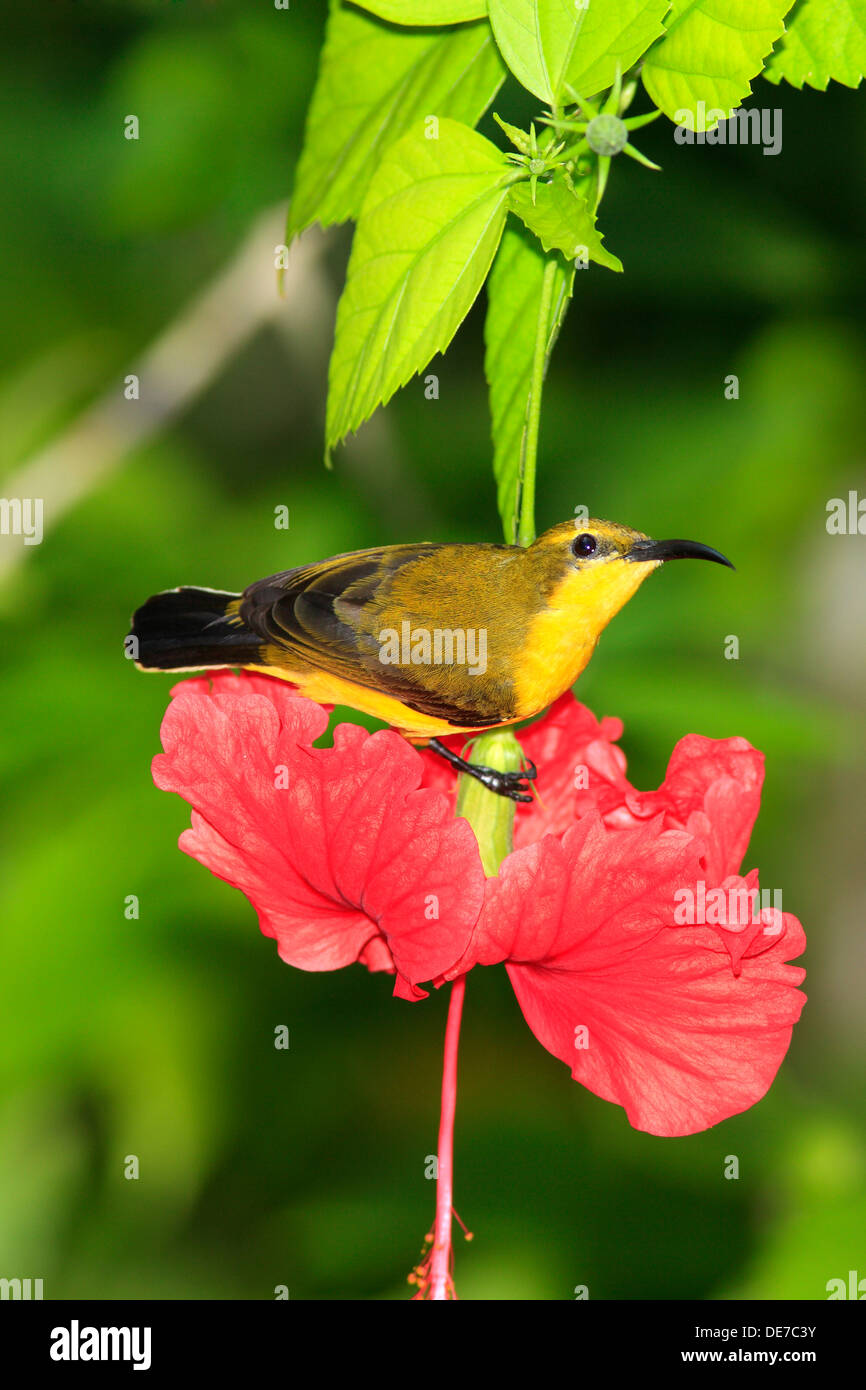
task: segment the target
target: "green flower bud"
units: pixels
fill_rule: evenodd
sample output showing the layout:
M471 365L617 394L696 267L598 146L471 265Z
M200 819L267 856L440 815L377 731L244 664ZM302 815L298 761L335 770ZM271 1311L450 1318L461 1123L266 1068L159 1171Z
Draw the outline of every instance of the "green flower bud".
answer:
M623 120L612 114L600 114L592 119L587 126L585 138L593 152L600 156L611 157L620 153L628 142L629 132Z
M460 777L456 815L467 818L475 832L485 873L489 876L495 875L502 861L512 850L515 803L510 799L489 791L475 779L464 775ZM495 768L500 771L518 771L523 764L522 752L513 731L505 729L492 731L482 735L473 743L470 755L473 762Z

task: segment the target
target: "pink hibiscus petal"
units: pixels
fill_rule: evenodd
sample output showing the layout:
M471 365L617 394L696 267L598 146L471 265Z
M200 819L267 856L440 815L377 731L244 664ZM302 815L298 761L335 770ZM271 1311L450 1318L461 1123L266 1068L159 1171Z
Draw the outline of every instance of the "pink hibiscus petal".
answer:
M526 1020L542 1044L571 1068L573 1077L603 1098L623 1106L633 1126L659 1135L681 1135L699 1131L750 1106L767 1091L785 1054L805 997L796 989L805 973L784 963L802 952L804 937L796 918L784 918L784 933L743 951L736 976L728 945L712 926L674 926L675 893L702 877L701 845L683 832L664 830L662 817L625 830L612 830L592 815L558 839L553 836L508 856L498 879L489 881L485 905L466 958L455 968L504 959Z
M355 725L337 727L333 748L317 749L312 744L328 725L321 707L300 697L278 680L217 675L206 692L201 681L182 683L163 723L164 753L153 760L156 785L181 795L193 805L192 828L181 835L181 848L245 893L257 910L262 931L276 939L280 955L288 963L307 970L335 969L360 959L369 969L398 971L398 992L410 998L423 997L416 984L442 974L464 950L482 903L485 882L475 839L467 822L455 819L444 796L419 788L422 768L419 756L399 735L386 731L371 735Z

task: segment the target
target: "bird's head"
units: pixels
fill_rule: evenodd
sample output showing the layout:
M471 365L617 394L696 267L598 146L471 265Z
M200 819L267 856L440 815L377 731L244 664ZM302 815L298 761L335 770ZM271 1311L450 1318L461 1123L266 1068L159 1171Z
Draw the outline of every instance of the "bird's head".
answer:
M669 560L686 558L710 560L733 568L731 562L717 550L698 542L679 539L656 541L623 525L591 518L585 522L571 520L557 525L539 537L528 552L537 566L539 577L543 574L549 604L554 607L573 607L588 617L598 633L636 591L648 574Z

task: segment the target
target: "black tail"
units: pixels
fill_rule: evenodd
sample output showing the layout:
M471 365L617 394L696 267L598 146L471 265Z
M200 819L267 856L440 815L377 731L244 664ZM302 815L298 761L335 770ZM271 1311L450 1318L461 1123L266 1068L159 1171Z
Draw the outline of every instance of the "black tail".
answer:
M187 587L161 593L150 598L133 616L130 637L134 640L130 654L142 669L161 670L194 669L243 665L258 662L262 641L244 625L233 610L240 595L200 588Z

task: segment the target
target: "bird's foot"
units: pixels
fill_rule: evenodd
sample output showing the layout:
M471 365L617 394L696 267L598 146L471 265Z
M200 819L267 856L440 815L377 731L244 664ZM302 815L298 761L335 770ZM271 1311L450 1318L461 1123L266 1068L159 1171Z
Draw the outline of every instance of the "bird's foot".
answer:
M528 783L537 777L537 769L530 760L527 767L519 770L503 772L484 765L468 763L463 771L477 779L490 791L518 802L531 803L533 799Z
M538 772L535 765L530 759L526 768L509 771L503 771L481 764L474 764L454 753L437 739L432 739L429 744L430 748L444 758L458 773L473 777L493 793L504 796L517 802L528 803L533 800L528 783L536 778Z

